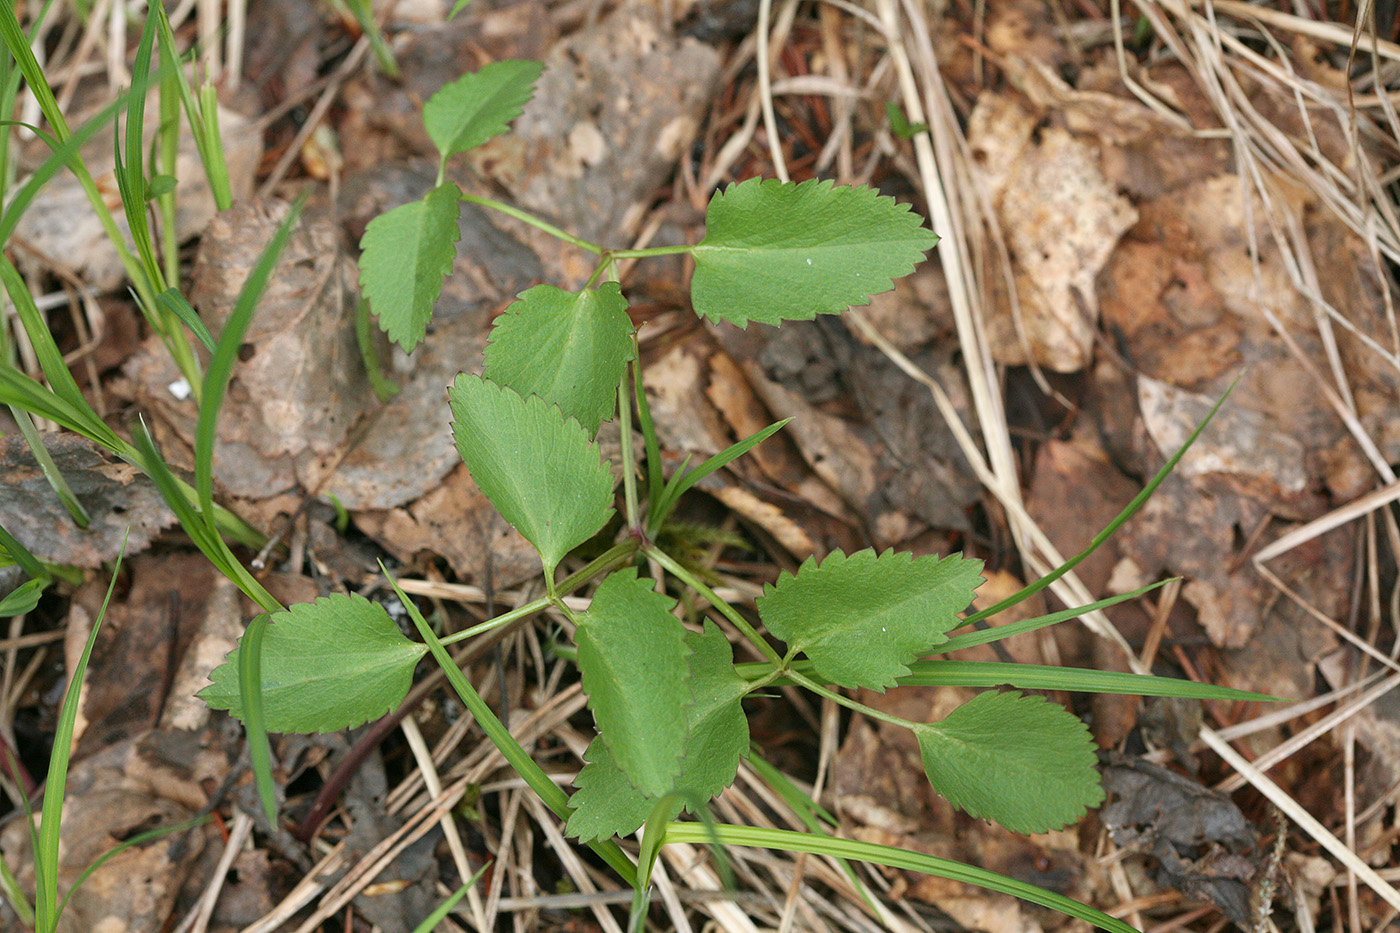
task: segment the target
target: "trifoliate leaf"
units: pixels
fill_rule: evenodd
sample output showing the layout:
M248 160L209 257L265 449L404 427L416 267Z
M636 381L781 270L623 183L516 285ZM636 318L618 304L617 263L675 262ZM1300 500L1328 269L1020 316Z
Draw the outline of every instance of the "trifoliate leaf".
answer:
M514 391L474 375L461 374L449 389L455 444L478 487L505 519L539 550L546 574L551 575L563 556L596 533L612 514L613 478L598 449L577 421L565 418L558 408L533 395L527 400Z
M617 283L609 282L596 289L573 293L545 284L527 290L496 320L485 354L484 377L498 384L508 386L523 396L534 394L560 406L565 415L575 417L591 435L616 412L618 387L626 365L633 358L632 325L626 313L627 304Z
M1072 824L1103 800L1094 744L1085 725L1065 709L1042 698L1012 693L982 693L936 724L913 724L928 780L939 793L973 817L995 821L1018 833L1039 833Z
M635 568L613 572L595 592L589 612L579 621L576 637L582 685L607 748L631 784L648 796L659 797L673 789L686 739L686 707L691 704L688 658L692 650L685 643L685 628L671 612L676 600L655 592L650 583L637 577Z
M412 351L422 340L445 277L451 270L460 233L458 224L460 190L450 181L428 192L421 200L401 205L371 220L361 240L360 281L364 293L383 330L406 351Z
M710 800L733 782L740 757L747 753L750 731L740 702L750 687L734 670L731 648L719 627L708 621L702 634L687 631L684 642L694 651L690 658L690 690L695 700L686 710L687 739L678 777L672 790L679 795L675 810L696 810L700 802ZM568 821L567 831L583 841L632 834L646 821L657 798L644 794L631 785L616 764L601 737L592 742L584 756L586 763L574 783L578 789L569 802L575 811Z
M261 669L265 728L271 732L328 732L356 726L394 710L407 694L416 663L428 649L406 638L382 606L357 595L335 595L295 605L272 616L262 641ZM243 709L238 680L239 646L210 675L211 684L198 693L209 705L241 718Z
M427 133L439 151L442 163L455 154L471 149L506 131L508 123L518 117L533 95L534 85L545 68L539 61L506 60L492 63L441 88L424 106L423 118Z
M933 555L915 559L906 553L862 551L848 557L835 551L820 564L809 558L794 575L785 573L756 601L759 614L769 631L808 656L819 674L842 687L884 689L909 672L908 665L921 653L947 639L945 633L962 623L957 614L968 606L981 579L982 562L954 555L941 559Z
M774 325L785 319L807 320L820 313L839 313L893 287L892 279L908 274L938 239L908 207L865 187L834 186L830 180L783 184L773 179L749 179L714 195L707 211L707 235L693 250L696 266L691 287L693 304L699 315L744 326L751 320Z

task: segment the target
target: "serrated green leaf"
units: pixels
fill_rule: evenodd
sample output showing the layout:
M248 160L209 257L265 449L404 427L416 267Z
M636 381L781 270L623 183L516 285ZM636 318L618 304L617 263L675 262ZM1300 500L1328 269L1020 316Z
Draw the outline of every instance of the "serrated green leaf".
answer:
M691 702L688 658L692 650L685 643L685 628L671 612L675 605L674 599L654 591L650 582L638 578L634 568L613 572L595 592L589 612L579 621L576 637L582 685L607 748L631 784L644 794L657 798L669 792L675 783L686 738L686 709Z
M940 794L975 818L993 820L1014 831L1024 833L1040 833L1070 825L1103 800L1094 744L1085 725L1063 708L1044 699L1012 692L980 694L936 724L913 724L927 777Z
M810 181L787 185L772 179L749 179L714 195L707 211L707 235L693 250L696 266L691 286L693 306L703 316L744 326L750 321L776 325L785 319L808 320L820 313L839 313L893 287L892 279L908 274L938 239L907 206L865 187L833 186L832 181Z
M734 781L740 758L747 755L749 740L748 723L741 702L751 687L734 669L732 648L721 630L712 622L706 620L703 633L686 632L685 640L692 652L689 662L692 703L686 710L687 739L676 789L689 801L713 798Z
M740 757L747 754L749 732L741 701L750 687L734 670L731 647L720 629L707 620L703 633L686 632L684 641L691 648L689 685L694 702L685 709L687 736L679 774L670 792L677 793L676 814L683 808L695 812L698 802L710 800L733 782ZM657 798L642 793L630 784L600 738L591 743L584 756L586 764L574 782L578 789L569 801L575 812L568 821L567 832L584 840L629 835L637 830L650 814Z
M573 782L577 789L568 802L574 810L566 824L566 833L586 843L596 840L629 836L639 828L650 814L656 799L638 791L628 780L614 760L602 738L597 736L584 752L585 764ZM682 804L677 797L673 818L681 812Z
M488 64L478 72L465 75L440 89L424 106L423 118L426 129L444 162L453 155L475 147L506 131L508 123L518 117L533 95L534 86L544 69L543 63L523 60L506 60Z
M441 291L444 276L450 273L460 232L458 227L460 190L449 181L428 192L421 200L401 205L371 220L362 238L359 265L361 286L383 330L406 351L412 351L424 338L433 307Z
M884 690L910 671L908 666L921 653L946 640L946 632L962 624L956 613L967 607L981 579L982 562L957 555L919 557L887 551L877 556L871 549L848 556L834 551L820 565L810 557L794 575L785 573L756 601L759 614L770 632L806 654L819 674L842 687Z
M353 727L392 711L405 697L411 684L414 667L427 648L404 637L382 606L360 596L336 594L273 614L262 641L262 675L264 719L268 732L327 732ZM211 683L197 694L213 708L224 709L240 719L244 712L238 682L239 646L210 675Z
M560 407L565 415L576 418L591 435L596 433L602 421L611 419L616 410L618 386L627 363L634 357L633 329L618 282L608 282L596 289L573 293L545 284L524 291L494 325L485 354L484 377L512 389L523 396L536 395Z
M449 390L455 443L476 484L508 522L539 550L546 574L551 576L562 557L601 529L612 513L614 480L598 449L580 425L537 396L522 398L517 392L474 375L460 374Z

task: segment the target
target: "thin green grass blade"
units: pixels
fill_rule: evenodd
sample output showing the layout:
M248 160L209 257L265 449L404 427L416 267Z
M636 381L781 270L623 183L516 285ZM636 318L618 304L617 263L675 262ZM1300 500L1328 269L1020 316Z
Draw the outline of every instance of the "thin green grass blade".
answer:
M42 314L37 308L25 282L8 258L0 253L0 279L9 295L37 357L41 368L54 393L70 405L79 408L87 408L88 404L67 366Z
M176 74L176 87L183 106L218 210L226 210L232 206L231 186L218 125L217 99L214 87L206 82L200 89L198 99L192 89L174 41L173 31L163 5L155 4L150 7L157 26L163 70L168 70Z
M748 761L758 774L799 817L807 828L808 832L831 836L831 829L839 825L837 818L801 790L783 773L763 758L761 747L754 745ZM883 908L847 860L838 858L837 862L851 885L860 895L875 915L883 918Z
M642 376L642 368L640 364L640 351L635 332L632 337L634 344L633 360L630 365L633 375L633 391L638 417L638 426L643 435L646 466L647 494L650 514L652 510L651 503L656 503L661 499L664 479L662 474L660 445L646 396ZM652 525L652 514L648 515L648 528Z
M964 624L971 624L999 613L1046 589L1093 553L1139 509L1173 471L1184 455L1210 423L1238 384L1237 378L1229 387L1203 420L1190 435L1182 446L1165 464L1153 478L1107 526L1094 536L1087 548L1050 573L990 607L966 617Z
M950 686L983 687L1008 686L1027 689L1252 702L1279 702L1278 698L1248 691L1167 677L1015 663L938 660L918 660L909 665L911 673L898 677L897 686ZM773 665L768 662L748 662L735 665L740 676L749 681L763 679L773 671ZM811 668L811 662L804 659L790 663L793 673L821 684L828 682ZM785 676L770 681L772 686L784 686L794 682Z
M268 282L299 218L306 196L302 195L292 207L252 269L225 324L207 368L196 429L194 457L196 489L201 512L210 531L216 535L214 516L212 466L219 413L242 341Z
M572 811L568 804L568 796L524 749L472 686L411 600L398 586L396 581L381 564L381 571L394 589L418 631L457 694L486 734L516 772L561 820L567 821ZM630 885L636 885L636 868L614 841L597 839L588 846Z
M272 775L270 743L265 726L262 693L261 657L263 636L269 620L267 612L254 617L248 625L241 640L238 676L244 714L242 718L245 726L250 761L254 772L257 792L270 828L277 828L277 806L275 782Z
M717 840L722 844L754 847L850 859L933 875L1013 896L1087 922L1111 933L1139 933L1134 928L1120 920L1071 899L1027 883L976 867L949 860L884 845L785 830L724 824L672 823L667 828L667 841L706 845Z
M383 404L399 394L400 387L384 375L378 350L374 343L371 318L368 301L362 297L357 304L355 323L355 336L363 365L377 399Z
M136 835L104 853L92 862L78 877L65 896L58 912L60 916L73 895L85 881L111 859L128 850L171 834L186 831L207 823L212 818L206 815L197 817L164 827L159 827Z
M413 933L432 933L460 901L480 879L492 863L488 862L452 894L440 904L419 924L414 929Z
M176 289L172 287L161 293L157 298L158 304L167 312L180 320L212 354L215 349L215 341L202 320L184 296Z
M90 517L50 455L41 435L28 412L11 405L10 409L18 427L38 465L49 484L79 528L86 529L90 523Z
M161 224L161 252L164 278L167 283L179 283L179 242L176 207L177 169L180 135L180 96L179 85L183 77L178 62L167 62L162 55L162 64L159 99L160 121L157 133L155 161L157 175L152 178L149 193L156 198Z
M21 543L0 526L0 544L11 559L32 580L46 580L50 577L39 560Z
M146 472L193 542L209 560L261 609L270 613L282 612L283 608L234 556L212 521L206 521L194 504L195 492L176 478L165 462L145 425L140 424L132 431L141 468Z
M59 720L54 737L42 807L41 823L35 845L36 905L37 929L48 932L56 927L59 917L57 894L60 825L69 760L85 673L100 629L114 591L126 544L124 540L113 569L109 586L77 664L69 674L69 683L59 713Z
M900 686L963 686L974 687L1009 686L1026 689L1235 701L1262 702L1280 702L1279 698L1242 690L1168 677L1019 663L924 660L911 665L911 675L900 679Z
M61 141L69 137L69 129L50 86L17 19L14 2L0 3L0 39L16 63L28 86L38 102L41 110Z
M35 918L34 909L5 860L0 859L0 893L18 916L22 925L27 928L32 928L35 924Z
M1122 602L1134 599L1171 581L1160 581L1127 593L1116 595L1084 606L1063 610L1043 616L978 630L951 637L945 642L930 649L931 653L946 654L957 650L994 642L1016 635L1034 631L1077 618L1089 612L1107 608Z
M711 457L691 471L675 476L667 486L653 512L653 520L649 524L649 531L654 533L674 509L680 497L698 482L732 462L783 428L792 419L784 419L769 426L729 447L724 451Z
M137 254L154 292L163 291L166 285L163 272L155 254L154 241L150 227L144 157L144 127L146 96L144 90L149 84L156 29L154 18L148 16L132 67L132 86L143 88L141 93L131 93L127 95L125 153L121 144L121 134L114 134L115 175L124 211Z

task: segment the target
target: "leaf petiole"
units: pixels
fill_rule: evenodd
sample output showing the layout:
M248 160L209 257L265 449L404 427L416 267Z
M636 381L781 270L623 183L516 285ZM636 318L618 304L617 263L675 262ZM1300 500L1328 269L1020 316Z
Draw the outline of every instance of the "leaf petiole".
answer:
M497 200L478 195L462 192L459 196L462 201L491 209L523 222L570 244L602 257L608 253L603 247L568 232L523 210Z
M699 594L723 615L742 633L773 663L782 667L784 661L774 648L756 631L752 625L727 602L681 565L660 549L650 544L643 548L644 555L658 564Z

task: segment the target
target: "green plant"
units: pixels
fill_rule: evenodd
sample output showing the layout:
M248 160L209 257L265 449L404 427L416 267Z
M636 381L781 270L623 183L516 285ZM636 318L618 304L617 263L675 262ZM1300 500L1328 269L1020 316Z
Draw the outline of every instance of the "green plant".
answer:
M136 253L108 226L134 280L141 309L184 369L200 401L193 487L175 477L143 427L128 442L89 407L16 273L0 259L0 274L40 359L47 387L0 360L0 402L49 419L110 449L152 477L195 544L264 610L201 696L245 721L261 799L270 816L274 806L266 733L342 729L384 714L403 701L418 661L428 652L502 754L576 836L635 887L634 919L642 918L655 855L667 840L786 848L927 871L1019 896L1117 931L1130 927L1071 900L972 866L828 836L814 805L808 834L675 820L685 810L704 815L705 803L730 783L750 746L742 698L780 684L793 684L914 732L933 786L968 812L1028 833L1069 824L1102 799L1088 730L1065 709L1017 692L986 692L937 724L898 721L832 689L946 684L1259 699L1241 692L1157 678L1017 665L967 663L926 657L1040 628L1143 593L988 630L961 631L1038 592L1096 548L1162 481L1175 458L1083 554L996 607L962 617L980 577L980 561L865 551L808 562L767 589L755 608L767 635L658 543L682 496L697 483L782 428L774 424L701 464L663 476L657 434L640 385L635 339L615 263L683 252L694 258L693 303L698 315L742 326L835 314L893 286L938 240L910 210L868 189L754 180L731 186L711 200L705 238L695 246L616 251L574 236L512 206L461 191L445 177L448 159L499 134L524 106L543 67L535 62L499 62L443 88L424 108L425 124L441 155L437 184L428 194L371 222L362 243L361 282L381 328L407 351L421 342L452 256L461 201L505 212L599 258L595 274L577 293L542 284L525 292L493 330L481 375L460 375L448 392L457 448L484 494L540 553L547 595L447 639L439 639L401 591L422 642L405 638L381 606L357 596L335 596L288 608L280 606L233 556L224 537L253 534L212 501L212 451L220 403L245 328L296 217L295 210L259 263L217 340L173 287L146 223L145 201L173 197L171 185L143 167L140 103L156 44L161 51L160 87L186 106L212 174L219 174L217 137L178 73L167 23L158 11L149 21L139 50L135 92L98 119L127 108L125 158L117 168ZM454 664L445 648L552 607L577 625L575 655L599 730L571 797L518 744ZM68 133L10 8L0 3L0 37L45 105L55 154L0 214L0 239L6 237L36 189L64 165L89 178L76 149L97 124ZM609 523L616 499L615 481L594 440L600 424L620 420L623 535L588 565L560 579L560 562ZM676 591L706 602L766 660L736 665L727 637L713 620L691 631L673 615ZM25 605L51 576L6 535L0 542L37 582L14 605ZM563 597L596 584L589 612L572 613ZM638 865L613 840L644 828ZM203 373L190 350L191 337L211 351ZM632 441L634 416L645 446L644 471ZM56 915L46 886L38 913ZM660 568L663 580L640 576L641 565ZM0 90L18 80L3 72Z
M401 593L424 643L403 637L382 607L359 596L335 596L273 614L262 636L260 684L247 670L245 641L201 694L211 706L261 721L271 731L322 731L353 726L391 710L405 697L415 664L430 651L492 740L578 839L589 844L635 886L634 920L646 905L647 880L660 845L669 839L780 846L916 867L1021 896L1119 931L1127 925L1056 895L971 867L831 838L672 822L684 811L698 812L731 782L750 745L742 699L777 683L796 684L856 711L913 731L933 787L966 812L1026 833L1069 825L1102 800L1092 741L1079 719L1045 699L1012 691L983 693L938 723L909 722L863 706L833 688L882 690L902 684L965 684L1209 697L1253 695L1159 678L926 658L1073 618L1088 607L994 629L952 634L1037 592L1085 555L990 610L963 618L981 576L979 560L864 551L808 561L767 588L755 607L768 636L655 543L685 490L782 427L772 426L697 467L662 477L656 432L639 381L634 335L614 266L617 260L684 252L696 263L691 295L698 315L741 326L805 319L865 302L911 270L937 240L907 208L868 189L749 180L716 193L708 208L706 237L695 246L617 251L580 239L513 207L460 191L445 175L449 158L502 132L528 100L541 64L506 60L446 86L424 106L425 125L440 154L438 184L422 198L371 221L362 242L361 283L383 330L407 351L421 341L452 258L460 201L501 210L599 257L591 282L575 293L544 284L525 291L493 328L481 375L460 375L448 390L456 447L485 496L540 553L546 596L442 641ZM566 796L518 746L452 663L443 645L506 625L550 606L576 624L576 658L600 735L588 747L574 795ZM602 530L613 516L616 483L594 440L602 421L621 420L623 534L613 547L576 574L556 579L564 556ZM766 659L736 666L728 639L714 621L690 631L673 614L677 586L700 596ZM644 827L641 861L635 870L611 840ZM572 613L563 596L596 582L588 612ZM632 438L633 408L648 453L642 486ZM661 568L665 580L640 576L637 563ZM1165 473L1092 546L1097 546L1158 483Z

